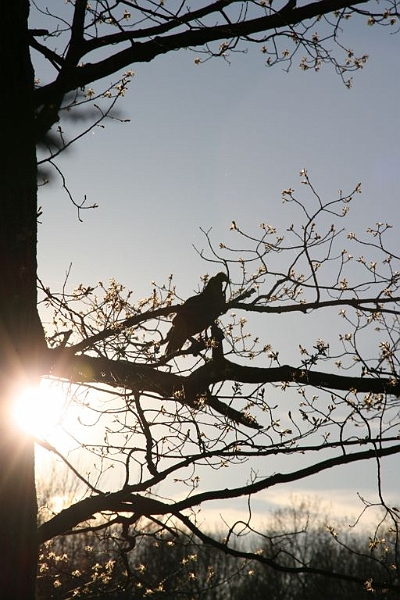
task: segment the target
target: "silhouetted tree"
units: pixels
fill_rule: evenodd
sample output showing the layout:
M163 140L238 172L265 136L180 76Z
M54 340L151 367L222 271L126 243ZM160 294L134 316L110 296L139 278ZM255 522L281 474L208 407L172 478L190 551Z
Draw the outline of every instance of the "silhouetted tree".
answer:
M343 47L337 36L351 14L383 25L396 23L399 14L396 2L375 3L322 0L297 7L294 2L277 5L261 1L219 0L193 8L185 2L171 8L166 2L118 2L77 0L56 8L25 0L2 3L0 14L2 29L0 59L6 93L2 94L1 129L4 150L1 163L0 271L3 279L0 294L0 390L1 406L0 445L0 590L7 600L33 598L38 543L71 531L95 515L103 515L124 531L128 525L138 535L144 519L166 524L169 517L202 539L204 535L189 511L207 500L246 497L280 482L295 480L338 465L395 454L400 450L390 424L399 390L397 356L397 278L393 255L383 247L383 227L375 229L371 249L383 255L384 267L375 262L362 265L367 278L354 285L344 277L348 256L342 253L337 278L327 283L319 278L320 266L331 262L330 247L337 235L329 230L316 239L313 220L329 206L322 206L306 219L303 231L294 233L298 255L288 268L273 267L265 255L283 250L281 240L272 241L268 227L255 239L255 253L259 261L257 274L249 276L246 269L232 272L239 262L223 257L217 259L232 281L228 308L249 313L311 312L333 306L355 312L352 338L343 337L343 358L356 358L362 366L362 376L315 371L315 364L329 360L327 344L319 340L312 351L305 348L300 365L278 366L272 349L256 349L243 332L244 320L223 323L215 332L216 342L188 367L157 358L157 343L165 340L162 320L180 308L171 304L172 292L156 291L154 297L133 306L123 299L117 286L107 292L100 307L88 286L71 298L43 287L42 297L70 322L69 328L44 333L37 311L37 163L34 144L41 143L41 163L59 169L54 159L72 143L65 141L62 127L50 130L66 114L78 115L92 100L96 100L97 122L107 118L117 99L124 94L132 74L129 69L97 95L89 86L139 62L148 62L162 54L184 48L196 49L196 62L227 55L250 43L259 43L269 64L293 61L299 48L306 50L299 66L318 70L324 62L330 63L349 86L348 72L361 68L366 59ZM33 440L16 431L8 411L18 388L50 375L78 384L99 385L114 389L127 421L117 419L125 444L105 439L103 450L97 449L105 463L118 446L126 471L123 486L112 493L86 478L88 495L42 524L37 537ZM314 437L308 448L305 441L318 429L326 434L324 460L311 460L307 466L296 465L289 473L234 483L234 488L196 491L198 465L242 462L250 457L313 451L319 447ZM265 397L264 385L297 386L305 400L291 426L281 430ZM353 334L369 326L375 320L389 332L388 340L373 357L364 355ZM176 502L150 497L151 489L171 477L181 477L192 493ZM31 61L30 50L55 71L55 79L41 84ZM333 400L317 408L308 387L329 390ZM246 365L241 359L270 356L274 367ZM39 29L28 30L29 8L42 23ZM214 547L235 554L228 542L213 541ZM253 556L262 563L280 569L275 559ZM359 424L358 434L347 432L347 423ZM147 336L147 322L154 323L154 336ZM136 344L135 335L145 332L144 344ZM325 256L310 256L325 244ZM351 195L339 198L337 207L347 203ZM387 507L391 519L397 524L397 513ZM89 312L78 315L86 301ZM110 311L106 327L102 311ZM190 467L192 476L178 474ZM372 296L362 292L368 283ZM369 427L372 417L379 428ZM306 272L297 270L303 260ZM237 530L232 525L228 541ZM78 214L86 206L77 203ZM270 424L260 422L266 414ZM289 190L288 200L297 201ZM131 465L140 467L134 475ZM336 44L337 55L329 49ZM253 430L263 427L253 438Z

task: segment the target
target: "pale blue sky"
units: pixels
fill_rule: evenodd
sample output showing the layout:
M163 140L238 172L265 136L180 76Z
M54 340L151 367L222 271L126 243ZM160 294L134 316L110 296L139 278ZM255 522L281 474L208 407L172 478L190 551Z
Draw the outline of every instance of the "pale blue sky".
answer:
M299 188L299 170L305 166L322 197L334 198L339 188L349 192L360 181L364 193L356 199L349 218L349 229L364 229L379 219L397 225L400 182L399 140L400 72L399 66L400 34L392 35L386 30L355 21L348 24L347 39L357 55L370 54L365 70L355 73L353 89L348 90L328 65L320 73L302 72L295 63L289 74L278 67L266 68L259 47L249 47L249 53L232 55L230 64L218 59L196 67L195 54L185 51L161 57L149 64L131 65L136 74L129 91L119 105L122 116L131 120L125 124L109 121L104 129L92 131L58 162L78 203L86 193L89 203L97 202L99 209L83 213L84 223L78 223L76 212L56 181L41 190L39 200L44 210L39 231L39 274L45 283L58 290L72 261L71 285L96 283L114 277L135 291L135 300L152 292L151 280L163 283L172 272L182 296L191 294L198 286L200 274L213 270L199 258L192 246L204 247L205 241L198 227L212 228L215 242L229 240L231 220L254 232L262 221L283 227L291 223L290 211L281 204L281 189L289 187ZM311 489L329 487L335 489L347 487L343 469L311 481ZM360 483L372 484L376 474L356 469ZM297 324L276 322L275 335L282 337L282 327L293 332ZM295 348L281 339L289 358ZM315 329L313 338L333 334ZM391 236L394 243L398 238L398 228Z
M43 190L39 200L45 209L40 230L39 258L41 276L54 282L61 281L69 263L73 262L72 281L90 283L115 277L136 290L139 295L147 294L151 280L163 281L172 271L183 289L191 292L197 284L197 276L207 270L192 249L192 244L204 245L198 227L212 228L217 241L226 236L233 218L244 228L255 228L262 221L282 226L289 220L280 203L280 191L286 187L299 187L298 171L306 166L320 194L333 196L338 188L349 190L360 180L363 185L363 194L352 209L354 223L370 224L377 220L394 221L397 215L397 193L399 188L400 80L399 64L400 36L360 23L349 24L348 33L355 32L351 45L358 54L368 53L370 58L364 70L355 74L353 88L348 90L328 65L319 73L303 72L295 65L288 74L279 67L267 68L258 46L249 47L249 53L232 55L230 64L217 59L196 67L194 63L195 54L185 51L161 57L149 64L132 65L136 73L128 94L118 105L123 117L131 119L130 123L109 122L80 141L59 162L77 202L87 195L88 203L97 202L100 208L83 214L84 224L77 222L75 211L56 183ZM99 92L100 84L92 85Z

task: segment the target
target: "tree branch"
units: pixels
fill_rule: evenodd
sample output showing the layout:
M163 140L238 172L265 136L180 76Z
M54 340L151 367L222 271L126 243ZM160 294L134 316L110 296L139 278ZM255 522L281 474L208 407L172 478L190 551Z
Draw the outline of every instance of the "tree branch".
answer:
M375 448L367 451L345 454L319 462L315 463L310 466L288 473L277 473L269 477L261 479L251 484L235 488L228 488L195 494L179 502L175 503L174 507L174 511L181 511L194 506L213 500L224 500L247 496L267 489L277 485L289 483L303 479L330 469L335 467L370 459L393 455L400 453L400 444L386 448Z
M127 388L133 391L152 393L164 398L170 399L192 407L200 407L199 402L203 402L211 407L217 412L229 418L234 422L256 429L262 428L252 417L226 405L210 393L209 387L214 384L229 381L256 384L261 384L283 382L301 385L311 385L318 388L369 393L385 393L400 396L400 381L386 378L378 379L342 376L294 367L287 365L275 368L246 367L232 362L221 356L217 361L211 360L186 376L163 371L150 365L139 364L126 361L81 355L72 356L68 349L48 350L48 374L82 384L97 383L115 388Z
M39 542L41 543L53 537L67 533L80 524L91 519L96 514L103 512L117 512L132 513L138 516L147 516L171 514L176 515L182 511L212 500L226 500L250 495L277 485L293 482L330 469L334 467L356 462L400 453L400 444L387 448L376 448L368 451L345 454L317 463L305 468L289 473L278 473L251 484L235 488L227 488L193 495L181 501L170 504L124 490L92 496L72 505L39 527L38 532Z
M122 492L108 493L90 497L78 502L63 510L48 521L39 526L38 531L38 542L42 543L58 535L62 535L68 533L75 527L80 524L93 518L96 513L108 511L116 512L133 513L139 516L149 516L155 514L159 515L171 513L171 507L152 498L141 496L137 494L127 494L123 490Z
M263 299L269 300L267 295L261 295L249 303L244 303L234 300L228 303L227 309L233 308L252 312L278 314L293 312L301 312L305 313L312 310L316 310L322 308L349 306L363 311L374 312L383 312L393 314L398 314L398 310L387 309L383 308L385 304L392 304L400 301L400 297L380 298L358 298L340 299L325 301L321 301L293 304L288 305L272 306L259 305L256 303ZM372 304L376 306L368 307L367 304Z
M285 365L277 368L268 367L264 368L243 366L223 358L217 364L210 362L200 367L186 378L196 390L205 384L209 385L229 380L243 383L260 384L282 382L303 385L311 385L318 388L325 388L332 390L354 391L368 393L388 393L394 395L400 395L400 381L386 378L374 379L370 378L342 376Z
M200 46L222 39L230 39L281 28L285 26L298 24L305 20L346 8L349 4L347 0L319 0L304 6L241 22L193 29L172 35L163 37L157 36L145 42L133 42L130 47L119 52L96 63L90 63L71 69L66 75L62 70L56 81L39 89L35 90L34 101L37 107L52 101L52 99L110 75L134 63L149 62L158 56L175 50ZM365 3L370 0L359 0L356 4Z

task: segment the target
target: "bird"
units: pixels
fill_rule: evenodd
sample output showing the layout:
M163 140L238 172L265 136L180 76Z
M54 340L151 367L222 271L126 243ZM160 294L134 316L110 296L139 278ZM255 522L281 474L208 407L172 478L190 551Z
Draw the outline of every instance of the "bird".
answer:
M229 282L227 275L222 271L211 278L201 293L188 298L180 308L172 322L172 326L166 337L167 348L166 349L166 355L181 349L186 340L195 334L203 331L209 327L220 315L223 311L225 306L225 293L223 289L223 283Z

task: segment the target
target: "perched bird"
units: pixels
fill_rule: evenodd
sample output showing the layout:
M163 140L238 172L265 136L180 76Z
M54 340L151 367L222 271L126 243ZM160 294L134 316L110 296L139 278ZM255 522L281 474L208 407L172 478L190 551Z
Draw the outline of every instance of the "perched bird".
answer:
M167 355L180 349L188 338L208 328L220 315L223 311L225 304L225 294L223 290L223 283L229 281L226 273L220 272L209 280L203 291L199 294L188 298L180 308L172 322L172 326L167 335L166 340L167 344L166 353Z

